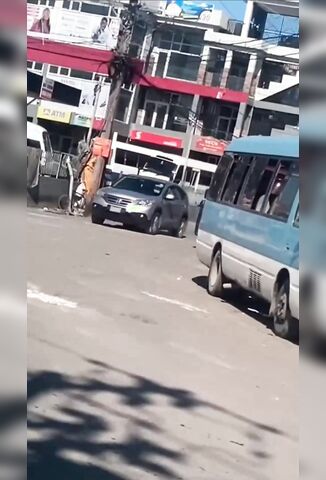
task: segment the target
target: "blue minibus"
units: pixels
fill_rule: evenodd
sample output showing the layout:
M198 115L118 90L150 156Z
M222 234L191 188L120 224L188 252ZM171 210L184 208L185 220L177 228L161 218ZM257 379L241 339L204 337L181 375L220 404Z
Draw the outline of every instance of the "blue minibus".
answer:
M235 284L270 302L270 314L273 319L275 333L284 338L289 338L297 335L299 314L299 137L274 137L250 136L232 141L218 165L203 206L197 232L197 250L200 261L209 267L207 291L214 296L223 297L226 283Z

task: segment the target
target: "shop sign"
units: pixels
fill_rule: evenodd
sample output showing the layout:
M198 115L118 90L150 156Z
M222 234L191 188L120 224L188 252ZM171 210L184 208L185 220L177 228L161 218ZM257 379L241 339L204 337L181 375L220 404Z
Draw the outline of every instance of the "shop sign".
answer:
M167 0L166 5L165 11L165 15L171 17L178 17L199 18L204 11L210 10L214 10L214 4L211 2L202 2L186 0Z
M51 100L52 98L55 82L53 79L45 78L44 77L42 84L40 93L40 97L43 99Z
M68 124L70 123L71 116L71 112L69 111L46 107L41 105L38 109L37 116L38 118L56 122Z
M101 118L95 118L93 124L93 130L102 131L104 130L106 122L106 120Z
M183 143L182 139L178 138L160 135L155 134L148 132L136 130L130 131L130 139L132 140L141 141L158 145L171 147L179 149L183 148Z
M221 140L216 139L213 137L197 137L195 140L195 144L193 150L201 152L220 156L223 155L226 148L228 144L228 142Z
M70 11L65 9L53 8L46 6L27 3L27 28L28 34L38 37L44 37L60 41L69 41L70 44L76 42L79 44L112 50L116 48L120 27L120 17L107 17L100 15L82 12Z
M88 117L83 115L78 114L74 114L73 113L72 118L70 123L73 125L88 128L91 126L91 118Z

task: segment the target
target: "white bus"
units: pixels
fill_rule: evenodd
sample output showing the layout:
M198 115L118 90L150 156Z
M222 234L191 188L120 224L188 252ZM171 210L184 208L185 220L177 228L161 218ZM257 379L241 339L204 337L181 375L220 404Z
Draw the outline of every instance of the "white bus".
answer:
M111 157L106 169L116 174L137 174L141 173L143 175L146 170L146 164L152 162L156 159L162 164L166 161L166 170L169 176L172 170L172 176L170 179L178 183L182 180L184 173L186 167L185 182L184 186L198 194L203 193L209 187L212 178L216 170L216 165L189 158L189 159L175 154L167 153L123 142L113 140ZM169 166L171 162L175 168Z

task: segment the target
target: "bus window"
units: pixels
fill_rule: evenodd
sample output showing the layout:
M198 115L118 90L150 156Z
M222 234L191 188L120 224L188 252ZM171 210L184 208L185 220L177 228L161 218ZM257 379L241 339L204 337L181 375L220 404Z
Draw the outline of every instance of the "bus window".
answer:
M265 203L265 197L270 185L271 181L274 176L278 162L276 159L270 159L267 157L255 157L250 172L247 182L245 184L243 192L239 197L239 205L245 208L260 211Z
M288 161L283 161L278 164L277 172L275 170L273 177L267 190L263 196L258 200L256 210L261 211L266 214L270 214L274 204L283 191L290 177L290 173L292 170L295 163Z
M298 228L299 228L300 220L300 211L299 206L298 206L294 222L294 226Z
M226 155L222 157L217 168L207 195L207 199L213 201L218 201L221 193L225 184L226 179L229 172L233 163L233 159L230 155Z
M249 168L251 158L247 156L243 156L239 157L237 156L232 166L222 197L222 201L230 204L236 203L241 190Z
M174 180L175 183L179 184L181 181L183 177L184 168L183 166L179 166L176 173Z
M211 183L213 175L213 174L214 173L203 170L201 172L199 184L202 186L204 186L209 187Z
M283 184L280 185L279 175L275 181L272 189L272 193L275 189L280 189L279 193L274 200L272 204L268 213L272 216L278 219L282 220L287 221L293 205L293 203L297 194L299 186L299 175L294 173L290 176L283 177Z

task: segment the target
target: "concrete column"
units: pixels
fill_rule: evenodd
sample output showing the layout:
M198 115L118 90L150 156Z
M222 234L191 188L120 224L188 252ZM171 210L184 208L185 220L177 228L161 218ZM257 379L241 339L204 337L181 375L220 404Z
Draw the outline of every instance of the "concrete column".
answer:
M254 95L255 89L256 91L257 81L258 77L261 70L262 62L262 58L259 58L256 53L252 53L250 57L248 68L245 80L244 85L243 91Z
M193 137L196 132L196 127L193 123L189 123L187 127L186 137L185 140L183 149L182 156L189 158ZM197 115L199 111L200 97L199 95L195 95L192 103L192 107L191 108L192 112L196 112L196 116Z
M236 125L233 136L236 138L243 137L248 135L251 123L254 108L250 105L244 104L240 104L238 116Z
M142 88L138 85L135 85L135 87L131 97L129 105L127 114L126 123L129 124L134 122L136 117L139 105L139 98L140 88Z
M210 53L210 47L206 45L205 45L203 49L202 57L203 59L200 65L200 66L197 79L197 83L203 85L204 85L207 66Z
M229 74L229 72L231 68L233 57L233 50L228 50L227 53L224 68L222 77L220 87L225 88L226 86Z
M247 104L243 103L242 102L239 106L239 109L236 123L233 135L234 138L238 138L242 136L243 123L244 123L246 112Z
M252 0L248 0L247 3L242 30L241 37L245 38L249 37L250 28L253 15L254 7L254 3L256 3Z

